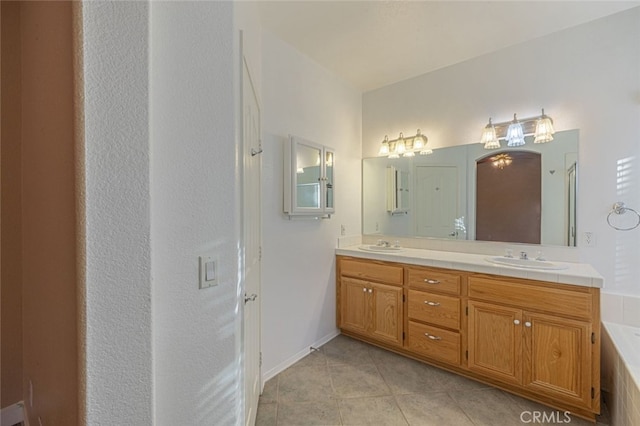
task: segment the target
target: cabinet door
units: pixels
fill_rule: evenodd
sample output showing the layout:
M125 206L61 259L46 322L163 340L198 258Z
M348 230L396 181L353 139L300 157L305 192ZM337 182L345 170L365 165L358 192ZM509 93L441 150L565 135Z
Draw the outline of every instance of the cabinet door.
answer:
M468 301L469 312L468 343L468 366L470 370L513 384L520 384L522 380L522 368L521 364L522 352L522 310L473 301Z
M334 198L334 190L335 180L334 169L335 153L331 150L325 147L324 152L325 161L324 164L325 169L324 172L324 211L327 213L334 213L335 209Z
M369 283L365 281L342 277L341 280L341 303L340 314L341 322L338 327L363 334L368 330L368 326L370 314L370 305L371 298L368 292L369 288Z
M546 396L559 399L583 406L591 407L591 324L586 322L561 318L543 314L525 313L524 317L525 343L525 357L530 357L524 363L524 380L525 386Z
M321 161L322 155L322 147L310 143L302 142L297 139L294 143L294 171L293 178L295 189L293 201L294 203L294 212L321 211L322 207L322 165Z
M374 337L381 340L398 345L402 345L402 288L386 285L372 283L368 283L370 288L374 291L369 295L372 297L372 315L370 325L370 334Z
M335 152L325 146L291 135L284 146L284 212L290 215L309 215L324 216L335 212L335 197L334 193L335 179Z

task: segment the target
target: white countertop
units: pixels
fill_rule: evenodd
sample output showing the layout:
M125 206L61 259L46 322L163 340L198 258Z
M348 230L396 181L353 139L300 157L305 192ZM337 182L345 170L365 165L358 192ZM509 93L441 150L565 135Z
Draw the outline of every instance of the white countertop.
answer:
M541 280L566 284L603 288L603 278L591 265L582 263L556 262L552 262L567 268L559 270L550 270L528 269L511 266L505 266L492 263L487 260L487 255L421 249L409 248L404 248L400 251L394 252L375 252L362 250L360 244L336 249L335 254L339 255L394 262L459 270L528 279Z

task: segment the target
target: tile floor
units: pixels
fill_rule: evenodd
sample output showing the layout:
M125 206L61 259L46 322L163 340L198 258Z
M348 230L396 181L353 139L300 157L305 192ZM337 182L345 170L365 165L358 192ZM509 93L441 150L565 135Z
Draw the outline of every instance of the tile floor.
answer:
M555 421L547 424L594 425L579 418L566 419L554 409L532 402L491 387L395 354L344 336L340 335L267 382L259 403L256 426L366 425L388 426L405 425L463 426L483 425L502 426L537 424L530 413L545 411ZM608 425L606 413L598 418L598 425Z

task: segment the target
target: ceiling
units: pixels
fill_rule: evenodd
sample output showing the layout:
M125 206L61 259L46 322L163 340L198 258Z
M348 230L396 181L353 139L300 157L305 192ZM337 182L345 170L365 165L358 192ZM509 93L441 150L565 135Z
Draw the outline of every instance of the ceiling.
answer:
M640 5L640 1L623 2L613 1L450 1L443 0L437 1L268 1L258 2L263 28L283 40L364 92L458 63L482 55L628 9Z

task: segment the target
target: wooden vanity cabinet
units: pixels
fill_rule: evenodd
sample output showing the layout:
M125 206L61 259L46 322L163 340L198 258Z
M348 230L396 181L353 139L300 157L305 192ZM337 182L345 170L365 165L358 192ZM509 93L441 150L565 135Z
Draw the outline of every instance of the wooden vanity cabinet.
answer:
M468 366L469 370L503 383L515 385L551 401L558 401L588 410L599 410L599 348L598 324L593 321L597 307L597 289L487 276L469 277L468 324Z
M405 355L493 385L514 393L591 420L600 412L600 330L599 288L554 283L356 258L337 256L337 324L344 333Z
M403 340L403 310L402 267L379 264L372 265L358 261L346 260L341 263L339 267L340 286L338 324L341 329L352 332L395 346L402 346Z

